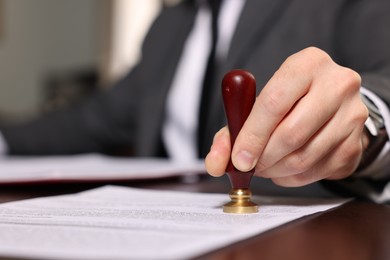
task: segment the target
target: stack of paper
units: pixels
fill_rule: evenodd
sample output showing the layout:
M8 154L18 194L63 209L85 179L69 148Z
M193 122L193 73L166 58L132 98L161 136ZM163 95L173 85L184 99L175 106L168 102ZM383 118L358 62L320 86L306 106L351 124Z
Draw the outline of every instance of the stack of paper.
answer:
M114 180L152 179L183 175L201 174L206 172L204 162L200 161L181 163L171 161L167 159L149 158L140 159L111 157L95 154L87 154L89 155L65 156L35 157L5 157L0 160L0 184L19 183L50 182L54 181L59 182L95 181Z
M198 256L215 249L223 247L301 217L338 206L346 201L335 200L258 197L253 198L260 206L260 213L244 215L222 213L222 205L229 200L227 194L207 194L144 190L112 186L107 186L77 194L33 199L0 205L0 257L16 257L40 259L184 259Z

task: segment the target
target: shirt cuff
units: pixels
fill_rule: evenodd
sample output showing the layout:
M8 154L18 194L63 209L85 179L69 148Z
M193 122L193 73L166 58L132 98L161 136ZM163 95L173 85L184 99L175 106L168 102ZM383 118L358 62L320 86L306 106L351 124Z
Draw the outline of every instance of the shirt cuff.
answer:
M387 169L390 165L390 141L387 141L382 150L372 164L360 172L357 173L356 176L363 177L369 177L373 179L385 179L390 177L390 174ZM372 102L378 109L384 121L385 129L389 137L390 135L390 108L386 105L384 101L371 91L361 86L360 92ZM366 122L367 126L369 128L369 121Z

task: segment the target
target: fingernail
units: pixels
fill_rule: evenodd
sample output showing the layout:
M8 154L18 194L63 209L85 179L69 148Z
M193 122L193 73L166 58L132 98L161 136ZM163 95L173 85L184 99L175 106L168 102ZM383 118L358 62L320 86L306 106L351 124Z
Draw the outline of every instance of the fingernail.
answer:
M250 152L243 150L245 151L242 151L238 152L237 157L236 155L235 166L236 168L241 171L248 171L252 169L253 167L254 161L254 157Z

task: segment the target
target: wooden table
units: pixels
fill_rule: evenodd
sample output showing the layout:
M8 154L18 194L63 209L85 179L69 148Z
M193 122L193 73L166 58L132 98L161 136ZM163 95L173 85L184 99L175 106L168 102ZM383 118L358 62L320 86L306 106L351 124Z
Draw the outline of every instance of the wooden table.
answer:
M264 260L305 259L320 259L361 260L390 259L390 206L374 204L370 202L354 200L338 208L322 213L316 214L302 218L233 245L214 251L200 257L198 259L260 259ZM175 178L155 181L141 182L122 182L113 184L154 189L165 189L198 192L211 192L228 193L230 186L226 178L203 177L198 180L183 180ZM4 202L36 197L72 193L100 186L104 183L84 184L69 184L28 185L20 186L6 186L0 187L0 202ZM317 184L303 188L291 189L276 188L269 182L263 180L259 181L254 180L252 184L253 193L263 195L300 196L312 196L314 190L320 189ZM322 197L333 197L332 193L323 190L316 194Z

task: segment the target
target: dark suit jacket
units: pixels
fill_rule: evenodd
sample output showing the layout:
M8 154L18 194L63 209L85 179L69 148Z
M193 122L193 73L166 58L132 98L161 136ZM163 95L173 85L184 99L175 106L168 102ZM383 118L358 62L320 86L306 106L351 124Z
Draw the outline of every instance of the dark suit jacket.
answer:
M339 64L352 68L362 75L363 85L375 92L390 105L390 0L247 0L236 30L227 59L222 64L216 73L209 112L200 131L204 131L205 138L201 141L200 151L203 156L208 150L214 133L226 123L220 95L220 80L225 72L234 68L242 68L250 71L257 77L258 93L273 74L288 56L308 46L315 46L324 50ZM63 154L89 152L110 152L127 147L132 147L133 154L137 156L156 156L160 154L161 134L166 98L186 38L191 29L195 15L195 9L192 1L186 1L174 7L165 9L154 23L144 42L142 62L109 91L95 96L85 103L67 110L57 112L25 124L0 129L9 145L11 154Z

